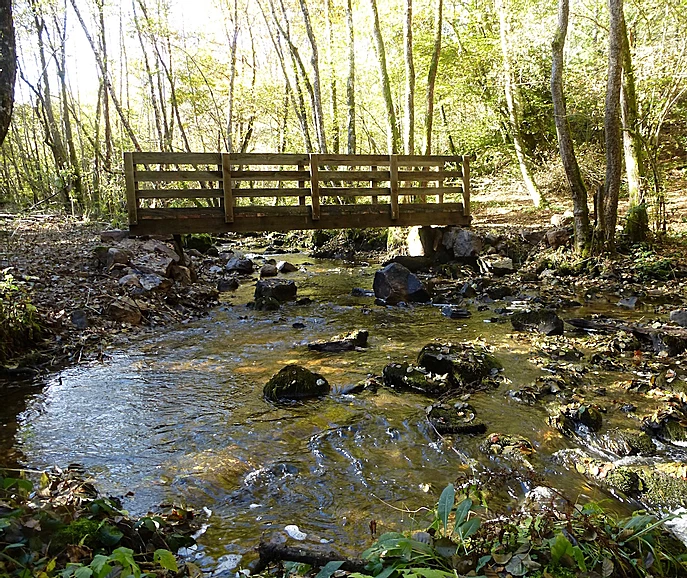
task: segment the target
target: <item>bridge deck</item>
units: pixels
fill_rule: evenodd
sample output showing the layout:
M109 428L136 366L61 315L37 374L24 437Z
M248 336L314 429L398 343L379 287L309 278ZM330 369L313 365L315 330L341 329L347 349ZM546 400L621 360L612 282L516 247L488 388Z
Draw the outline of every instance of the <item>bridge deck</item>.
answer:
M241 153L164 153L139 152L124 154L130 232L135 235L154 234L206 233L378 227L424 225L470 225L470 182L468 158L463 156L277 154Z

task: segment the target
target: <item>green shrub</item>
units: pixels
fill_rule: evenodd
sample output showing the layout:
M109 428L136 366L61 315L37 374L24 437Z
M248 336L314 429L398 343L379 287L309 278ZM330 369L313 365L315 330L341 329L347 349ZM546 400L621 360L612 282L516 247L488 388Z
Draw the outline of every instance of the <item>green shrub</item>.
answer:
M20 285L15 281L14 277L6 271L0 271L0 363L20 353L35 343L41 336L43 331L36 308L32 304L28 296Z

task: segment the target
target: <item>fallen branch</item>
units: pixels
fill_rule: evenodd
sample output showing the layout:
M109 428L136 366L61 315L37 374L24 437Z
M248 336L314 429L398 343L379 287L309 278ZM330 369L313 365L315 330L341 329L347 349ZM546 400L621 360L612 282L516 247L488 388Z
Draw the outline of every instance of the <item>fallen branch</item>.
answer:
M332 550L324 548L320 549L315 546L311 549L286 546L282 544L261 542L257 549L260 558L251 569L253 575L264 571L271 563L285 561L302 563L315 567L324 567L328 562L343 561L340 569L350 572L364 572L366 563L359 559L348 559Z

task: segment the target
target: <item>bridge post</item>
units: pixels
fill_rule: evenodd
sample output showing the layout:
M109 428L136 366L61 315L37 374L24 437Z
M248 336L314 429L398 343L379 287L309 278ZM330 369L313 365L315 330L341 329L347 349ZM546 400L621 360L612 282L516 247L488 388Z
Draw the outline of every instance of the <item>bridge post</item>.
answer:
M397 155L393 154L389 157L390 188L391 218L393 220L397 220L399 217L399 191L398 168L398 162Z
M137 208L138 210L138 201L136 193L135 168L133 156L133 153L129 152L124 152L124 166L128 215L130 224L136 225L138 221Z
M310 180L312 211L312 220L320 220L320 204L319 181L319 154L310 154Z
M222 153L222 166L223 188L224 207L225 217L225 223L234 223L234 200L232 187L231 168L231 164L230 155L226 153Z
M465 217L469 217L471 213L470 204L470 198L471 194L470 185L470 175L469 156L462 156L462 170L463 192L463 214Z

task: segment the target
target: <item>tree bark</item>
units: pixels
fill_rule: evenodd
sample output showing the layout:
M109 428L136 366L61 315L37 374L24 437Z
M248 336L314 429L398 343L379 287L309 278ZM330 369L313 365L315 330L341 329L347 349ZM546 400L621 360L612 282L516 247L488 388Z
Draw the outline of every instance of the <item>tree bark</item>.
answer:
M622 167L622 144L620 113L620 95L622 80L622 31L624 26L623 5L622 0L609 0L610 21L609 26L609 49L607 87L605 103L605 118L604 122L606 155L606 173L603 204L604 220L603 240L605 248L609 251L615 251L615 234Z
M503 62L505 95L508 109L511 133L518 162L526 189L536 207L540 207L542 203L542 197L533 177L530 162L525 153L525 148L523 142L521 126L521 101L518 87L513 81L513 75L509 52L510 27L508 17L507 0L496 0L500 19L500 34Z
M370 0L370 3L373 15L373 33L378 64L381 86L386 110L387 140L387 146L389 154L397 154L399 151L400 137L398 125L392 97L390 83L387 69L386 54L380 25L376 0Z
M331 106L332 132L332 149L334 154L339 154L340 150L340 134L338 104L337 91L336 72L334 64L334 53L335 49L333 27L331 17L331 12L332 8L331 4L332 0L325 0L325 16L328 39L328 66L330 74L330 89L331 97L330 102Z
M437 0L437 6L435 22L435 30L434 47L428 73L428 80L426 110L424 127L425 129L424 155L431 155L432 145L432 137L434 106L434 96L436 79L438 70L439 60L441 54L442 42L443 6L443 0Z
M229 153L234 152L233 140L234 100L236 72L237 54L238 38L240 29L238 19L238 0L234 0L232 18L234 26L230 39L230 71L229 76L230 76L227 117L227 133L226 146Z
M406 0L406 6L404 24L404 52L406 79L405 104L404 143L404 153L410 155L414 153L414 109L415 79L415 70L413 58L413 48L412 27L413 23L412 0Z
M349 40L348 67L347 88L347 134L348 154L356 154L356 120L355 116L356 112L355 99L355 47L354 28L352 6L352 0L347 0L346 5L346 17Z
M558 26L552 44L552 60L551 87L555 121L561 158L569 185L571 189L573 202L575 241L575 248L578 253L585 254L589 252L591 241L587 191L579 167L575 153L568 122L563 89L563 55L568 26L569 0L558 0Z
M14 89L16 74L16 49L11 0L0 0L0 146L3 143L9 128L14 102Z

